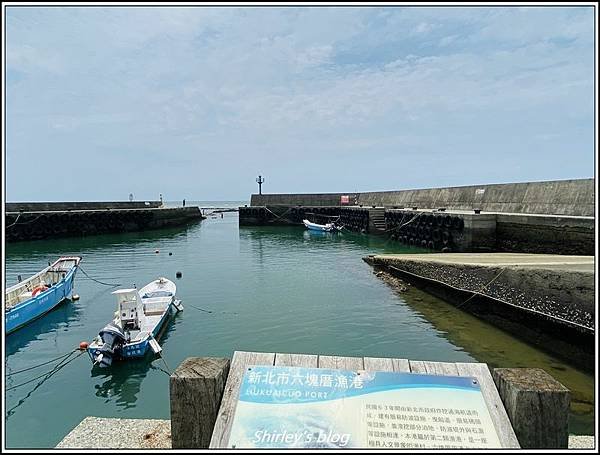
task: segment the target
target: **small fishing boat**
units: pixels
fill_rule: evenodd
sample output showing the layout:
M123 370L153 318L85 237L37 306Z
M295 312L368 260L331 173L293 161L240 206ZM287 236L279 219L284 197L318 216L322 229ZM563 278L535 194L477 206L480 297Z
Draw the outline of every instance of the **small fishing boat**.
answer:
M9 334L42 316L70 297L73 287L73 281L82 257L74 256L72 257L62 257L33 276L6 289L5 298L5 333Z
M161 276L139 290L135 288L131 289L121 289L113 292L117 299L117 308L114 319L101 330L98 335L87 348L88 353L93 363L102 367L109 367L114 359L127 359L144 357L150 349L155 355L162 351L157 339L163 327L172 314L183 309L181 302L175 298L176 286L173 282Z
M324 224L319 224L308 221L310 220L304 219L303 224L310 230L325 232L330 232L337 231L341 230L341 227L337 225L333 222Z

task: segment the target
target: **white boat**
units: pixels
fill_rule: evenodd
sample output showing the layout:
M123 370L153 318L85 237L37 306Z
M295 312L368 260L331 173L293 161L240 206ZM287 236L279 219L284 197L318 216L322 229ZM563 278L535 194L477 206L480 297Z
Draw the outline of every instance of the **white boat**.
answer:
M127 359L144 357L149 349L155 354L161 353L162 349L157 341L161 329L172 314L183 309L181 301L176 299L176 285L166 278L160 277L139 290L135 289L122 289L112 292L117 298L117 309L113 320L103 328L88 347L87 351L93 363L105 367L111 366L113 359Z
M325 232L329 232L342 230L341 229L341 227L332 222L332 223L321 224L313 223L306 219L303 219L303 224L310 230Z

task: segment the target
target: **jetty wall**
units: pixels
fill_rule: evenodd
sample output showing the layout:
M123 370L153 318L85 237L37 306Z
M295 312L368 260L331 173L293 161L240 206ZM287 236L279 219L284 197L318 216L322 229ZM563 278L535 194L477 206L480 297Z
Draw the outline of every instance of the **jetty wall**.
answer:
M117 233L150 230L182 225L205 218L198 207L191 206L187 207L165 208L161 207L149 208L110 208L81 210L81 209L14 212L5 212L5 238L7 242L93 235L107 233Z
M593 255L595 251L595 194L594 179L576 179L570 180L482 185L412 190L358 193L300 194L282 194L252 195L250 207L240 208L240 225L302 224L303 216L322 224L335 216L341 216L340 221L347 229L358 232L388 236L391 240L439 251L455 251L459 252L488 251ZM383 211L385 222L373 218L375 211Z
M5 212L29 212L52 211L87 210L118 209L158 208L163 205L162 201L100 201L96 202L92 201L86 201L82 202L7 202L5 205Z
M478 209L489 212L540 214L579 216L595 216L595 196L594 178L551 181L477 185L467 186L353 193L289 194L252 194L251 199L251 206L282 205L324 206L342 205L341 196L349 196L349 205L378 206L393 208L417 207L424 209L433 209L444 207L450 210L469 210Z

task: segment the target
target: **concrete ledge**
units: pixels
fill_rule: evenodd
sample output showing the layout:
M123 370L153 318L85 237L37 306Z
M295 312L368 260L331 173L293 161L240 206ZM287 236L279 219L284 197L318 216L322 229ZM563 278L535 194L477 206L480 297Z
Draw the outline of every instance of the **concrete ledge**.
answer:
M55 448L60 449L171 449L171 439L170 420L142 419L128 419L87 417L68 434Z
M368 256L365 261L374 266L384 268L390 273L408 280L427 291L547 351L564 358L584 369L593 371L595 355L594 350L595 297L594 276L594 256L571 256L495 253L464 253L460 254L417 254Z
M595 436L585 436L569 435L569 449L595 449Z

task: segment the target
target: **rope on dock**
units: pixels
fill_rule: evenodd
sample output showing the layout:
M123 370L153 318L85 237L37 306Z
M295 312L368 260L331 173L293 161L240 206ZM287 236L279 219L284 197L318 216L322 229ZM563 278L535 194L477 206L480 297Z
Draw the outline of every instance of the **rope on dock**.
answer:
M80 266L79 268L84 275L88 278L100 284L113 287L119 286L122 284L116 284L106 283L93 278L86 273L84 269Z
M484 295L483 292L486 288L496 280L506 269L506 267L505 267L500 270L500 271L494 278L477 291L472 291L473 293L470 297L460 304L456 305L457 308L460 308L477 295L479 294Z
M432 278L423 276L389 265L387 267L402 273L410 275L414 277L428 281L436 282L440 284L462 292L473 293L473 297L477 295L493 300L524 311L531 312L542 315L548 318L563 322L569 325L573 325L588 331L594 329L579 323L572 321L534 309L514 304L500 298L470 290L457 287L445 282ZM461 306L467 302L462 302ZM491 282L486 285L487 287Z

